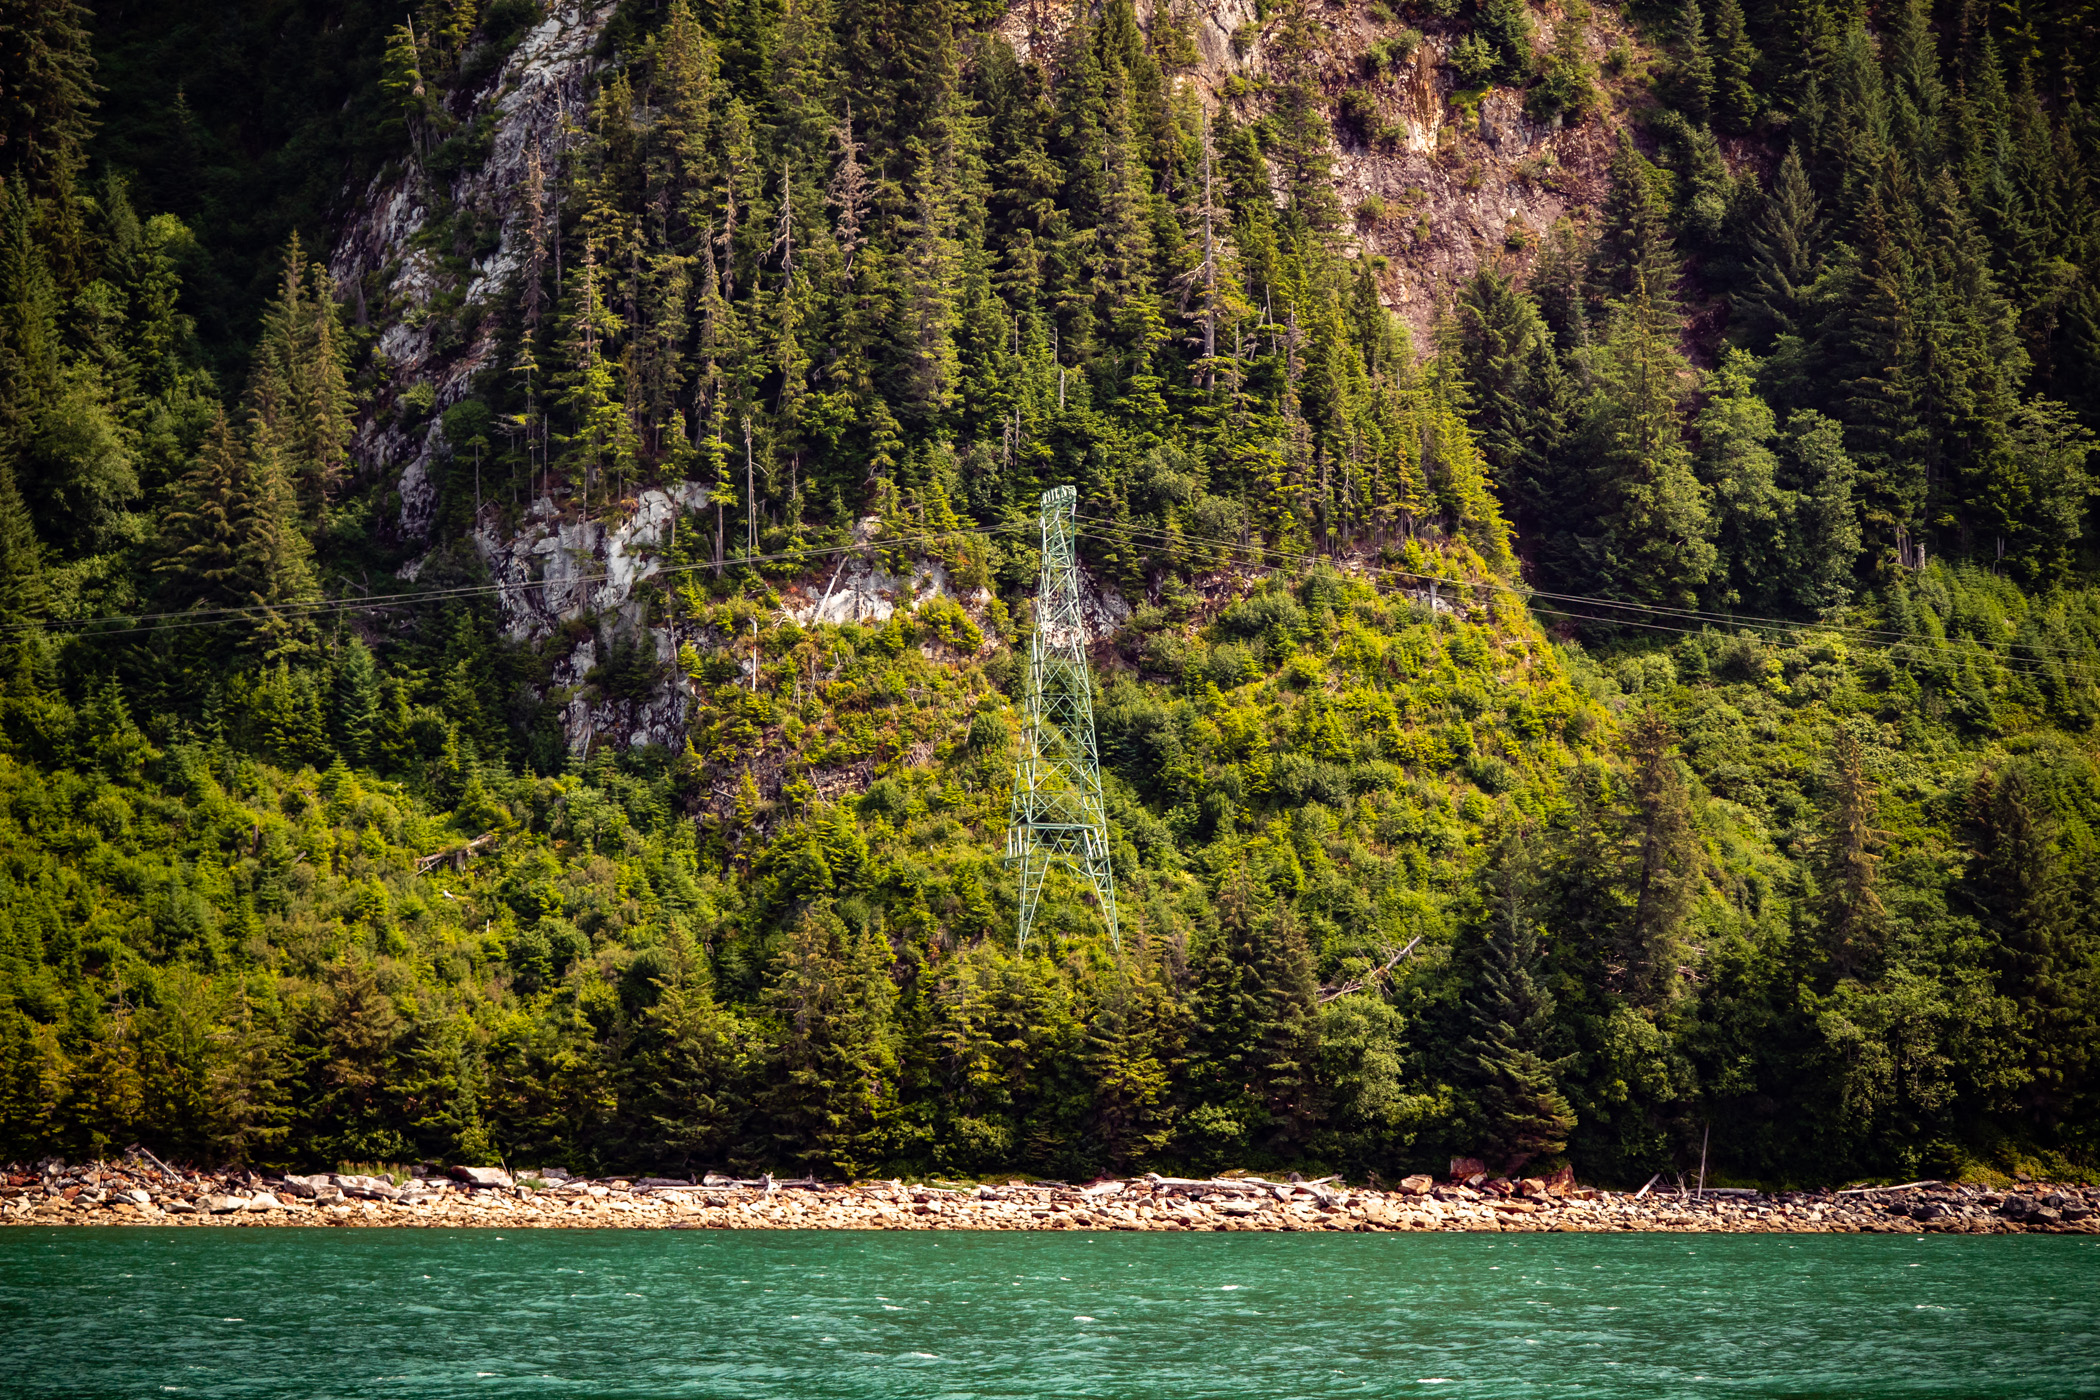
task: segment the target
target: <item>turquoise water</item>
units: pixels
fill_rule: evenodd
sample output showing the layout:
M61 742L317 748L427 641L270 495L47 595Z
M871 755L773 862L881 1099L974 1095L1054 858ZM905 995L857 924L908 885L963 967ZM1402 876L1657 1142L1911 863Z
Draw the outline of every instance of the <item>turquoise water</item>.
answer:
M2100 1395L2100 1240L2084 1237L1548 1235L964 1234L840 1232L0 1229L0 1395L32 1397L659 1397L1454 1397L1869 1396L2060 1397Z

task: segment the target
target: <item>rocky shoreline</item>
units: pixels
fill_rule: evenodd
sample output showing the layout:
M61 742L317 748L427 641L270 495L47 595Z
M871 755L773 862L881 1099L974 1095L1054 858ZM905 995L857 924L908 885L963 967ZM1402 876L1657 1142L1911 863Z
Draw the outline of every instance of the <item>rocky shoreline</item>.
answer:
M1279 1181L1240 1175L1200 1180L1149 1175L1078 1185L1041 1181L959 1187L882 1182L635 1178L577 1179L553 1170L530 1174L472 1167L395 1179L350 1174L286 1175L178 1170L140 1153L118 1164L9 1166L0 1195L0 1225L321 1226L563 1228L1340 1231L2100 1234L2100 1188L2024 1181L2006 1190L1939 1182L1767 1195L1746 1190L1612 1192L1577 1185L1569 1178L1439 1182L1415 1175L1391 1190L1351 1187L1335 1179Z

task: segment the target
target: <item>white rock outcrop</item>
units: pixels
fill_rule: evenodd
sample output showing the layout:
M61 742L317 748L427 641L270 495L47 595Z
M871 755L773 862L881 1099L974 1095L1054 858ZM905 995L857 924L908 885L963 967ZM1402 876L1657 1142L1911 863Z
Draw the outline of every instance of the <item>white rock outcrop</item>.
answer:
M445 276L432 250L411 246L431 219L431 177L413 156L395 173L382 172L362 194L357 215L343 231L329 257L330 275L348 292L361 320L368 316L381 324L377 345L388 379L379 401L395 410L366 417L352 446L363 470L398 475L400 530L411 539L427 538L438 499L432 460L447 451L437 420L443 410L465 397L469 383L495 352L493 319L474 314L507 293L526 257L535 213L526 197L533 163L540 168L549 218L565 152L564 122L581 119L599 62L592 51L615 6L612 0L577 0L559 5L519 43L487 85L459 100L450 114L465 132L489 118L488 154L447 181L443 194L459 217L473 217L500 230L498 246L472 266L461 315L457 319L432 312ZM401 397L416 384L428 384L433 398L426 413L404 413ZM380 285L377 305L364 291L372 280ZM471 337L458 339L458 325L476 325Z

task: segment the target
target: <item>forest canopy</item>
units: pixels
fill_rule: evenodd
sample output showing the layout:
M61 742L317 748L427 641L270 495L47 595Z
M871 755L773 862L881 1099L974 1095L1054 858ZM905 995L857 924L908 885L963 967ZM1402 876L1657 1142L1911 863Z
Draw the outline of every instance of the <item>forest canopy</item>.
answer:
M121 1148L267 1166L434 1160L858 1175L1296 1167L1394 1175L1459 1154L1631 1182L1710 1150L1720 1178L1799 1181L2094 1167L2100 986L2092 911L2100 643L2090 461L2100 414L2099 166L2084 12L1687 2L1550 16L1519 2L1264 6L1222 88L1185 7L1115 1L1058 15L936 0L621 3L598 17L587 87L498 217L455 193L493 151L492 84L550 16L528 0L432 0L398 16L357 5L227 4L214 40L186 16L95 18L73 0L7 10L0 120L0 1157ZM1054 884L1025 951L1001 848L1036 569L1036 499L1075 486L1089 587L1128 605L1094 638L1095 708L1124 924L1119 950L1076 885ZM1470 260L1419 337L1392 311L1395 276L1486 155L1457 120L1416 231L1341 197L1344 169L1403 146L1392 85L1404 65L1441 74L1454 114L1508 91L1537 128L1601 141L1594 205ZM674 489L678 519L630 601L536 637L506 615L491 560L533 529L598 540ZM435 290L413 307L330 251L357 203L396 180L422 204L414 251ZM834 624L792 611L850 556L948 581L921 606ZM380 348L390 326L475 369L440 392ZM570 719L617 707L678 715L667 742L624 744ZM436 446L422 489L371 447L384 434ZM212 79L269 68L245 94Z

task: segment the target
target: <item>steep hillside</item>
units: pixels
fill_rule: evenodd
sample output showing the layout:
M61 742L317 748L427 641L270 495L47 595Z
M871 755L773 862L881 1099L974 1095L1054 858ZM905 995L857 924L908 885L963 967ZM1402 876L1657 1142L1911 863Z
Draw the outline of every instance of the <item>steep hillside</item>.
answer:
M435 1158L878 1173L1298 1165L1387 1174L1464 1154L1632 1181L1708 1154L1719 1173L1778 1181L2092 1168L2100 931L2075 892L2093 873L2100 632L2089 540L2097 311L2090 75L2055 64L2086 20L1801 11L1695 0L1670 16L1522 4L1083 9L878 3L528 5L322 16L357 54L336 191L286 193L274 156L243 176L225 94L197 108L225 180L187 223L134 202L95 146L84 24L68 6L5 24L44 82L0 179L0 1156L148 1142L164 1154L305 1165ZM1076 886L1053 886L1039 939L1013 947L1014 875L997 861L1036 574L1037 499L1074 486L1124 933L1120 952ZM278 190L286 234L245 356L200 344L194 318L243 304L206 270L277 214L228 212L236 189ZM314 133L327 87L270 99L250 130ZM143 80L110 99L133 150L154 97Z

